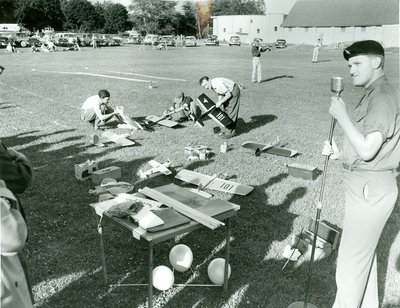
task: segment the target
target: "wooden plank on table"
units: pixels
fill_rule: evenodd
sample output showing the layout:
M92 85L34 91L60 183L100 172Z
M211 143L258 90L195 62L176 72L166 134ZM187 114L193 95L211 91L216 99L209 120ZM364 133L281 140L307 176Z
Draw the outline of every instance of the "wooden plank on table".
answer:
M211 229L215 229L224 224L224 223L213 218L192 208L187 205L172 198L156 190L146 187L138 191L174 209L184 215L190 218Z

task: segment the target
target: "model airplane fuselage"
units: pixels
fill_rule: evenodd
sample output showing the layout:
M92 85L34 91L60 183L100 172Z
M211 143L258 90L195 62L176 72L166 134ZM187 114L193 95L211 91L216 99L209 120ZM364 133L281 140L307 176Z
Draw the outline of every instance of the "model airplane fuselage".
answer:
M154 174L158 173L162 173L166 175L169 175L173 173L167 168L171 165L171 161L169 159L167 162L163 163L162 164L154 160L150 160L148 163L150 164L152 168L146 171L139 170L138 174L141 179L146 178L151 175Z
M218 175L211 176L200 173L194 171L183 169L174 177L183 181L197 185L199 189L203 189L207 188L224 192L241 195L246 195L252 191L254 187L222 179L217 177Z

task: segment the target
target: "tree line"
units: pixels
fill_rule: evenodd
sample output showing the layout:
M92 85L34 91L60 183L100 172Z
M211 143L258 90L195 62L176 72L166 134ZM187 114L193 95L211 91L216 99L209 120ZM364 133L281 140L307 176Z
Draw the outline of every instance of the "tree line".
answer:
M264 0L200 0L184 2L180 11L176 9L177 2L162 0L131 0L131 4L127 8L121 4L108 1L92 3L88 0L0 0L0 23L18 23L32 31L43 29L47 27L52 27L57 31L64 30L80 32L92 32L117 33L133 28L142 34L152 33L157 34L179 34L204 36L212 30L212 16L227 15L256 15L265 14Z

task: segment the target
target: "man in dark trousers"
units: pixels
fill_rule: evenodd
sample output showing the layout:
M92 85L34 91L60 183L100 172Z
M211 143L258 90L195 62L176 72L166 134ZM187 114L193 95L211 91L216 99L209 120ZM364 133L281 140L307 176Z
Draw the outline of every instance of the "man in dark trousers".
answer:
M329 112L337 121L343 130L344 136L343 150L339 151L335 143L331 146L326 142L323 153L332 159L343 158L343 175L345 198L345 212L342 235L338 253L336 275L337 290L335 302L333 308L354 308L358 307L379 308L376 249L383 229L394 208L398 194L398 190L395 171L399 164L400 158L400 107L398 90L388 83L384 73L384 49L378 42L369 40L357 42L346 48L343 53L345 59L347 60L354 86L365 88L364 94L351 116L347 112L345 103L341 98L332 97Z

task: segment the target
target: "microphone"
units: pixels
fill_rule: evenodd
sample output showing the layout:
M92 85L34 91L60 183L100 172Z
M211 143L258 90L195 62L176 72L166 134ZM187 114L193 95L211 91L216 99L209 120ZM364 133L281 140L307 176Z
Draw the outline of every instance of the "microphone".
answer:
M336 95L338 99L340 95L340 94L344 89L344 82L342 77L331 77L331 92L334 92Z

